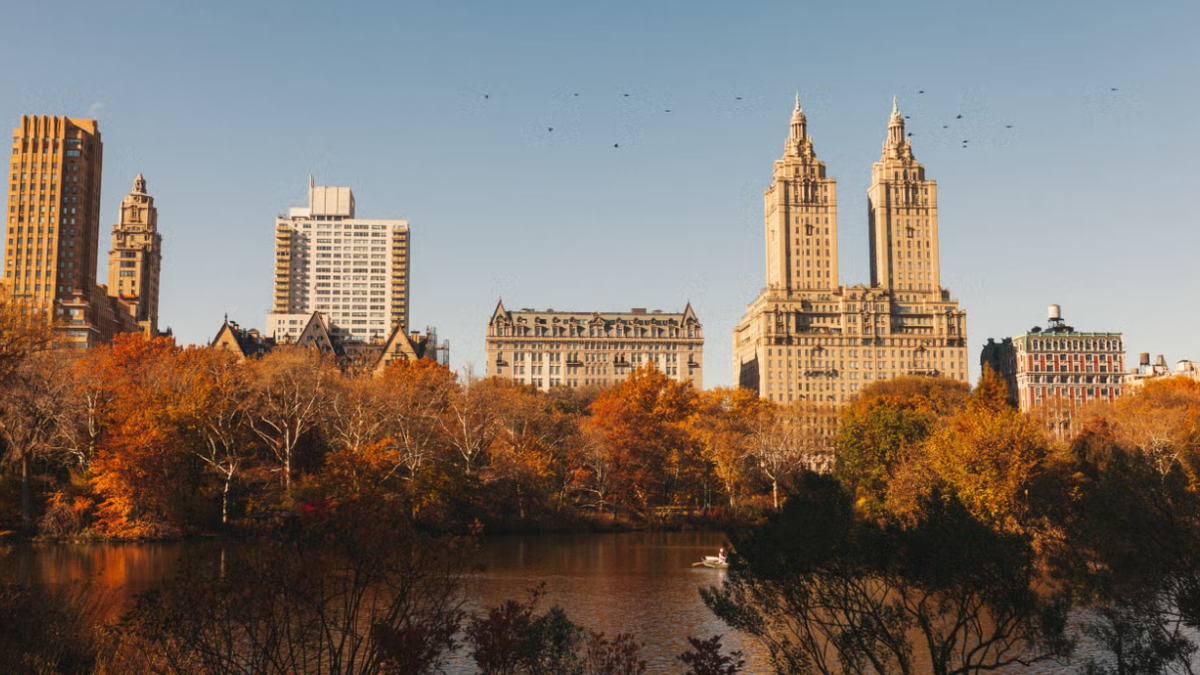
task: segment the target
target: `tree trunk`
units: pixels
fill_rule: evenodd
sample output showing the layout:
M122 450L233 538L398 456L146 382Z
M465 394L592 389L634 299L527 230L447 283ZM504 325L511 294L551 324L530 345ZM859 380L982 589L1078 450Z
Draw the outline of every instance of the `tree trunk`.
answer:
M21 460L21 471L22 475L21 492L22 526L27 530L32 529L31 508L31 490L29 480L28 453L23 453Z
M779 507L778 498L778 483L776 479L772 479L772 490L773 494L774 510L778 511Z
M232 479L232 475L230 474L225 481L222 502L222 524L225 525L228 521L228 512L229 492Z

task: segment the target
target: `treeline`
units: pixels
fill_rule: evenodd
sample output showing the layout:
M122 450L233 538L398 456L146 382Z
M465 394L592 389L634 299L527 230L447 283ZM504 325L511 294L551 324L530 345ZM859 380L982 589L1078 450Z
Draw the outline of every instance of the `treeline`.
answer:
M169 339L124 335L109 345L83 353L35 348L13 351L0 372L0 444L6 469L0 489L0 528L55 537L167 538L329 508L337 501L368 493L405 500L411 518L438 531L461 531L477 522L493 528L587 526L589 521L641 523L706 514L708 518L750 517L779 502L780 489L801 472L832 461L821 439L833 420L801 405L780 407L743 390L722 389L700 392L646 368L610 389L557 389L548 393L496 379L461 378L431 361L396 362L380 377L345 372L318 351L299 347L279 349L259 359L243 360L231 353L208 348L180 348Z
M833 476L805 475L780 510L759 526L730 532L738 558L725 584L702 592L711 610L730 626L750 634L770 653L776 673L815 675L935 673L961 675L1041 664L1090 675L1193 674L1200 650L1200 383L1180 377L1153 381L1113 403L1076 410L1078 433L1067 441L1052 438L1037 415L1026 416L1006 404L1004 386L988 371L975 389L938 379L904 378L869 386L842 416Z

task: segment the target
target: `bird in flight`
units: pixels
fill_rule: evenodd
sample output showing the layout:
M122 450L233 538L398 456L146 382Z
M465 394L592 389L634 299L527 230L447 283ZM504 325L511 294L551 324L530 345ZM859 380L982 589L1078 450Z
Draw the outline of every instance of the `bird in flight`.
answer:
M948 129L948 125L943 125L942 129Z
M736 97L736 100L743 100L742 97L738 96L740 97Z
M1111 88L1111 91L1118 91L1118 89L1114 87L1115 88Z
M669 109L666 109L665 111L666 113L670 113L673 112Z
M631 95L627 93L626 93L622 95L625 97L629 97Z
M484 98L487 99L489 98L489 95L488 94L484 94Z
M956 117L956 119L961 119L963 115L959 114Z
M548 127L548 132L553 132L553 127Z
M1006 125L1006 128L1010 129L1013 128L1013 125Z
M918 94L924 94L925 92L924 90L920 90L919 89Z
M614 143L613 147L618 149L619 145L620 144Z

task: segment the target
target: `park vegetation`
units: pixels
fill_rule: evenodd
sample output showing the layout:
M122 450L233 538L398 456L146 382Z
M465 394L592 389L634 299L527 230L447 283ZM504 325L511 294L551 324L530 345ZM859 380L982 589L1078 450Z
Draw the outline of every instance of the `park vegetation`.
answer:
M786 408L761 400L748 391L724 388L701 392L647 368L608 390L557 390L547 393L494 378L460 377L433 361L395 361L380 377L345 371L320 352L302 347L282 348L252 361L222 350L177 346L169 339L128 335L86 353L41 350L24 355L0 375L0 443L6 470L0 483L0 528L51 538L164 538L216 531L237 533L267 521L327 508L343 495L378 494L405 501L410 519L429 530L461 533L477 522L491 530L657 525L692 517L720 521L753 516L778 503L781 488L822 457L817 414L796 405Z
M432 362L396 362L378 377L348 371L314 350L284 348L251 361L208 348L181 348L168 339L127 336L85 354L48 350L48 336L18 316L0 320L0 528L42 538L161 538L216 532L255 537L219 560L203 559L117 617L104 614L103 600L84 588L0 587L0 661L39 673L438 673L452 653L467 654L483 674L637 675L646 671L636 635L598 635L571 621L566 609L542 606L542 592L470 612L461 593L481 531L652 526L693 521L725 528L734 554L725 582L701 593L715 616L757 642L780 675L972 675L1036 665L1095 675L1192 675L1200 641L1200 384L1180 377L1153 381L1112 403L1074 410L1075 435L1048 434L1044 420L1012 408L1003 381L986 369L976 387L939 378L904 377L867 386L835 419L808 404L777 405L738 388L699 391L645 368L611 389L534 390L497 379L461 377ZM690 675L737 675L745 664L716 638L689 638L692 649L678 658Z

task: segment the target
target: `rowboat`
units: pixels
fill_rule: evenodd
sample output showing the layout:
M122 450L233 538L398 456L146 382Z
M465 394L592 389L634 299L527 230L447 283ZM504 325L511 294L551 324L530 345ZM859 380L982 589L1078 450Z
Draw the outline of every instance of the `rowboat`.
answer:
M720 569L728 568L728 562L721 561L721 559L717 556L705 556L702 560L700 564L706 567Z

